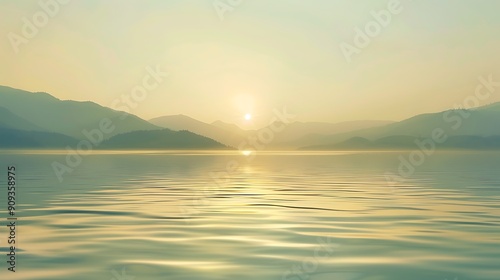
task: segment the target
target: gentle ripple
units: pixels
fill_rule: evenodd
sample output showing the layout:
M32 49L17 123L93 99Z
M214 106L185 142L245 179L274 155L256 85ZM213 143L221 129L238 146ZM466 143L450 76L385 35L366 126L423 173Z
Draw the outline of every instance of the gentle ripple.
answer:
M430 157L406 182L389 187L384 176L387 171L396 172L398 165L398 156L405 152L355 153L260 153L253 160L230 152L219 153L203 152L96 153L85 157L83 163L60 184L51 168L52 161L64 161L64 153L1 152L2 165L14 164L18 167L19 201L20 205L18 271L15 275L0 270L0 279L72 279L127 279L123 275L134 276L136 280L155 279L197 280L204 279L288 279L391 280L500 279L500 153L438 153ZM314 262L315 252L325 246L320 240L331 242L329 255ZM231 161L240 165L228 179L217 178ZM308 271L301 275L285 274L294 268ZM5 178L0 178L0 184L5 185Z

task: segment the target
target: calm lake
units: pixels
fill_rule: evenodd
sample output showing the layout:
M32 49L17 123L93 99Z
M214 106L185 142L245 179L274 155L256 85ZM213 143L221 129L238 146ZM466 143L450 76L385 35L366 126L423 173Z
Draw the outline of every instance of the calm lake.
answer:
M266 152L248 156L232 152L98 152L84 157L81 163L59 181L52 168L53 161L65 162L65 152L2 151L0 155L1 211L0 247L4 256L0 269L0 279L67 280L109 279L122 280L171 279L180 280L250 279L277 280L287 279L302 280L433 280L500 279L500 152L440 152L429 157L405 181L392 185L386 182L385 172L397 173L400 155L407 156L409 152L340 152L336 153ZM17 243L17 273L7 272L6 185L8 164L17 166L18 202Z

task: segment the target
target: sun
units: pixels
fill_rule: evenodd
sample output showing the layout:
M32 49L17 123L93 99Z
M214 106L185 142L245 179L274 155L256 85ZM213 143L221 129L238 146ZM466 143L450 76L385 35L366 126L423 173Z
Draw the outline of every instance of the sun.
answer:
M249 113L248 113L244 116L245 120L247 120L248 121L252 119L252 115Z

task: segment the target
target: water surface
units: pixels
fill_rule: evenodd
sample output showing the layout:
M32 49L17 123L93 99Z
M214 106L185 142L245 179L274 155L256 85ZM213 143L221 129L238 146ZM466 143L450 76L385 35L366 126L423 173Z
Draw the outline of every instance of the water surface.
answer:
M500 153L438 153L428 158L406 181L394 186L388 185L384 173L397 172L399 152L286 153L282 152L260 153L253 158L230 152L105 152L90 155L59 183L50 165L55 161L65 162L65 153L58 152L0 151L0 161L4 169L10 164L17 165L20 206L18 228L18 273L8 273L4 264L0 271L0 279L66 280L93 279L162 279L191 280L239 279L388 280L500 279ZM5 252L6 230L2 229L1 249ZM1 195L2 205L6 205L4 188ZM5 186L6 176L0 176L1 185Z

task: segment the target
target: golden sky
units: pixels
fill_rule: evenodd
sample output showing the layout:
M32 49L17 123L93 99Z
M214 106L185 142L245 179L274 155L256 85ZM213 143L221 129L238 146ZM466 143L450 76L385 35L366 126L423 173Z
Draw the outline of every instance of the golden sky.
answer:
M400 120L416 114L450 109L474 92L479 77L493 75L500 82L500 16L500 1L404 0L394 2L378 0L353 1L313 0L110 0L106 1L90 0L52 0L32 1L2 0L0 4L0 84L31 91L45 91L61 99L90 100L109 107L114 101L130 94L133 88L142 84L148 67L159 67L170 74L141 101L130 112L147 119L164 115L183 114L208 122L219 120L238 123L250 112L257 121L268 122L273 109L285 106L297 115L298 120L332 122L367 119ZM356 28L363 30L375 21L374 14L386 15L389 10L390 20L370 37L369 42L348 60L342 51L341 44L355 45ZM483 103L500 101L500 88L498 93ZM397 5L397 12L390 12L389 5ZM27 28L32 23L36 31Z

